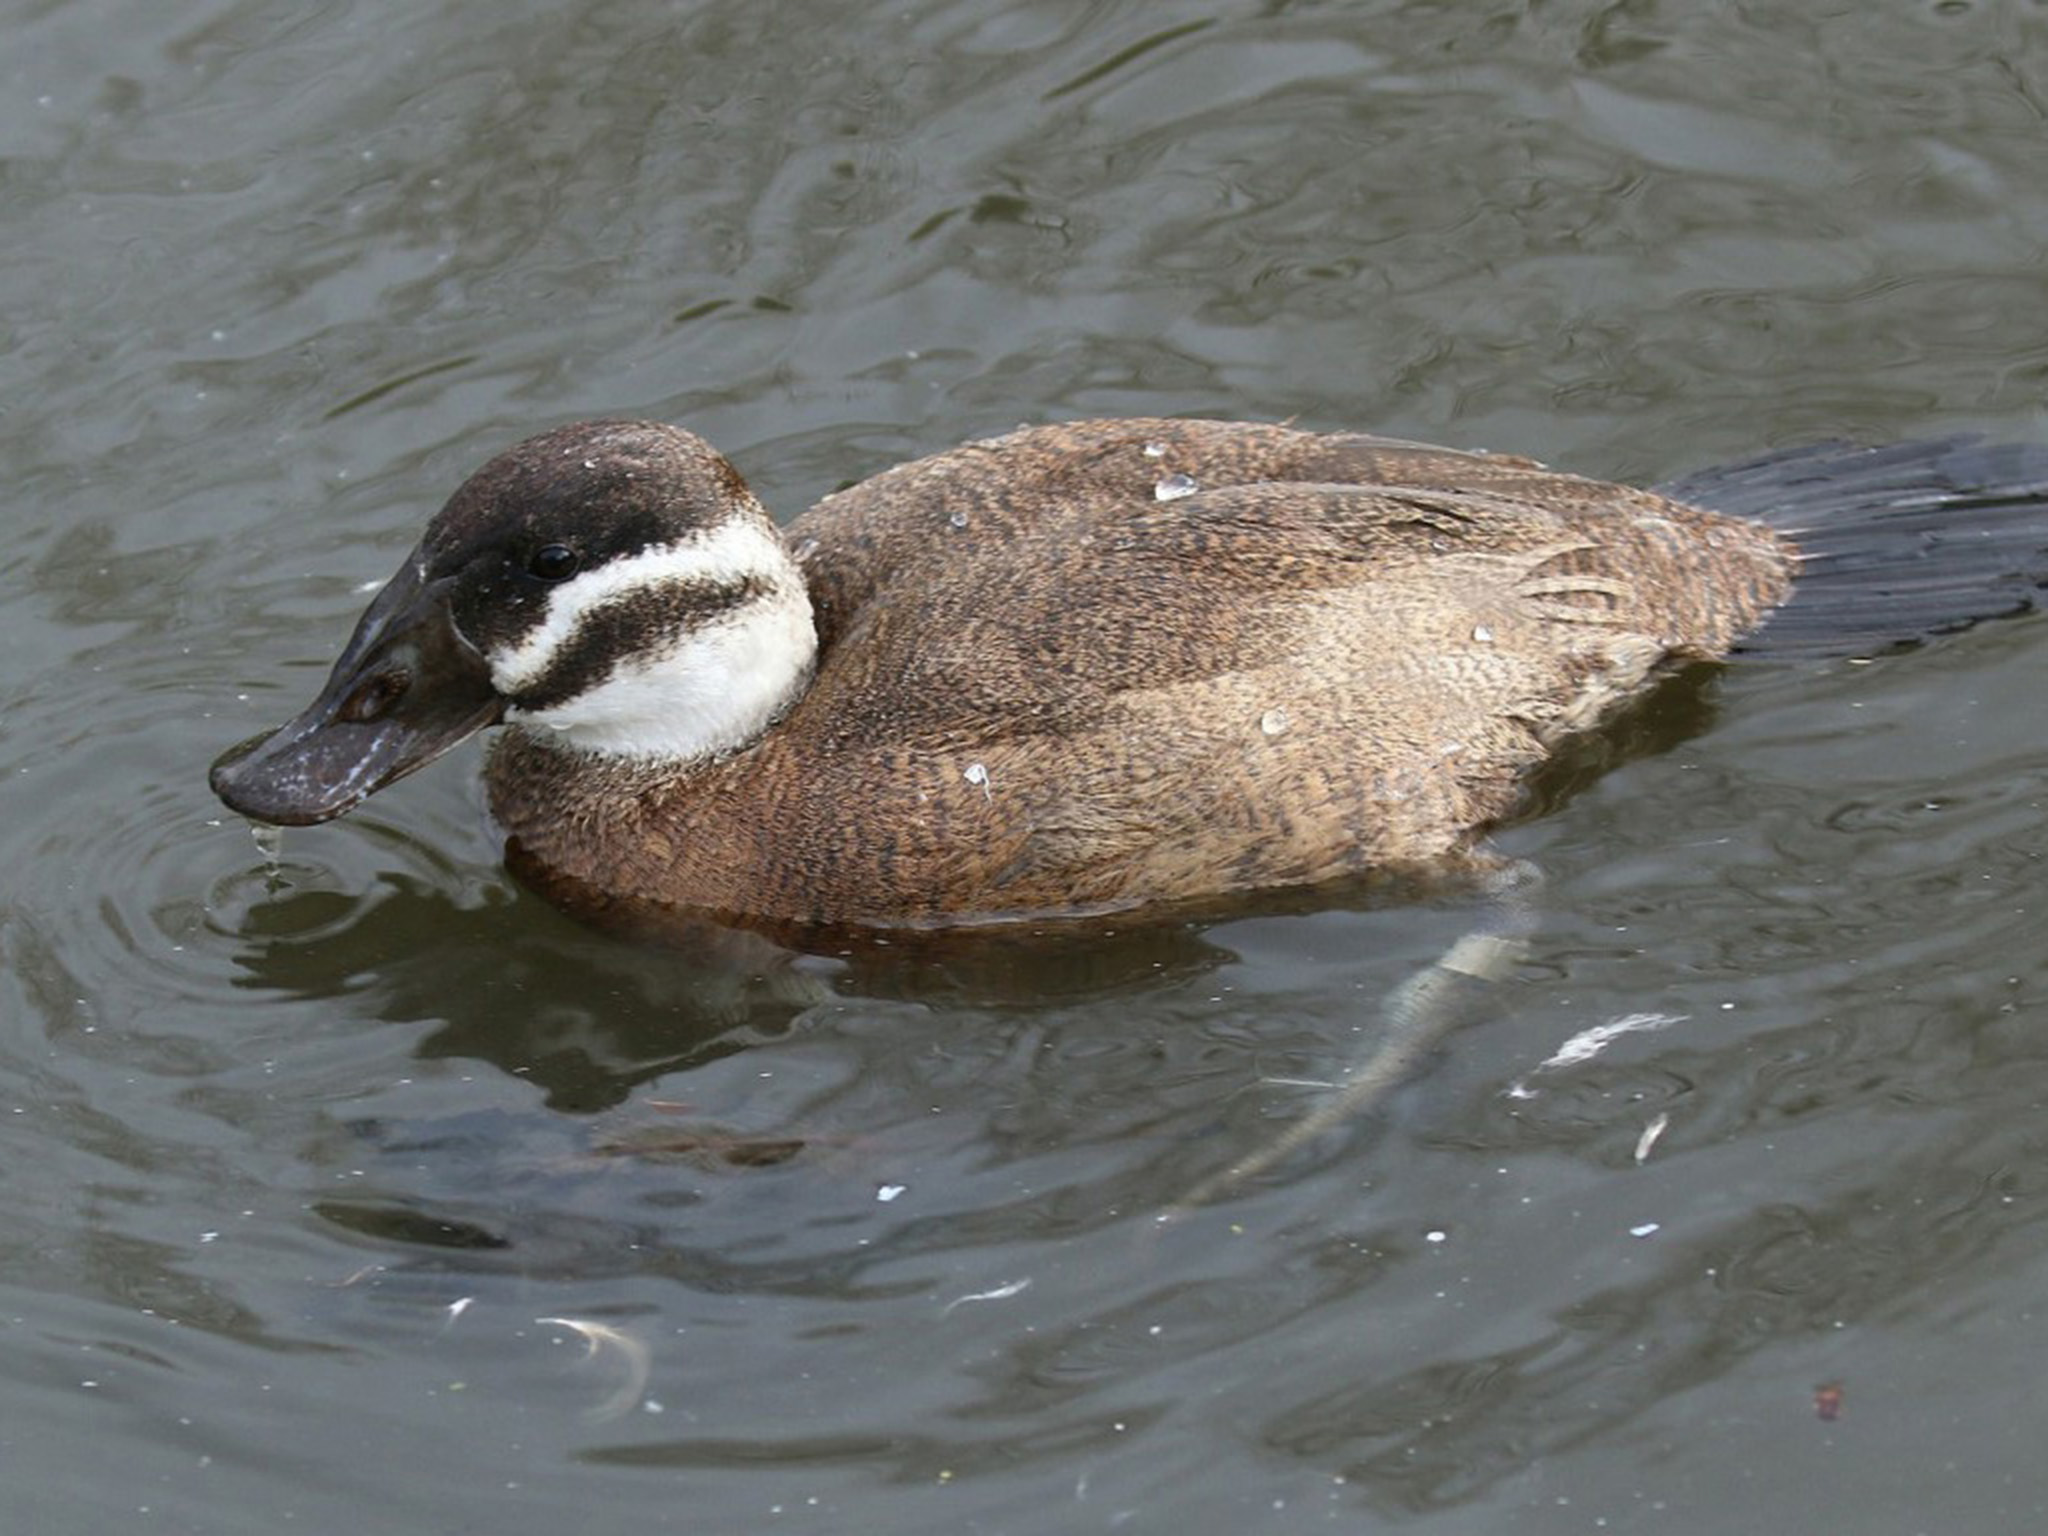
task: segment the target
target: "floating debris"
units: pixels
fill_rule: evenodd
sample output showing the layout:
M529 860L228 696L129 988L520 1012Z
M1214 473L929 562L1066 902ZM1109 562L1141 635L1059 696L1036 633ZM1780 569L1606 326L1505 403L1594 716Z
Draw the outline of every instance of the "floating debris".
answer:
M651 1352L647 1345L615 1326L598 1321L557 1316L537 1318L536 1324L566 1328L580 1335L586 1343L585 1360L592 1359L605 1349L616 1350L626 1363L626 1379L618 1389L596 1406L585 1411L585 1417L594 1420L615 1418L630 1410L641 1400L651 1373Z
M1284 1076L1263 1075L1257 1080L1261 1086L1276 1086L1318 1090L1336 1090L1345 1086L1342 1081L1333 1079L1320 1079Z
M1581 1031L1568 1039L1548 1058L1537 1065L1539 1071L1574 1065L1593 1059L1617 1039L1634 1032L1657 1031L1684 1020L1689 1016L1654 1013L1637 1013Z
M1004 1282L989 1290L963 1295L946 1304L941 1310L941 1316L947 1315L959 1306L972 1302L993 1301L1009 1299L1023 1292L1032 1283L1028 1277Z
M988 770L982 762L976 761L967 765L963 772L963 777L967 783L980 788L985 798L992 801L992 788Z
M1649 1122L1639 1137L1634 1150L1634 1161L1639 1165L1645 1162L1651 1150L1667 1128L1670 1122L1669 1112L1661 1112Z

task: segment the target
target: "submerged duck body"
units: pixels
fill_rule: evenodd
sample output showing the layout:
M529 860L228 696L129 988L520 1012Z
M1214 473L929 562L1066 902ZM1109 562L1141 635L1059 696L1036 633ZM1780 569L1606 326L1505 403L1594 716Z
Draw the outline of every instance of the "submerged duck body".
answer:
M824 500L780 534L731 465L691 433L648 422L581 423L520 443L465 483L364 618L321 698L293 724L215 765L214 786L236 810L285 825L326 820L487 724L508 725L487 760L488 799L522 873L565 901L616 901L780 927L921 925L1125 910L1454 860L1518 806L1532 770L1678 663L1721 656L1787 597L1800 557L1792 541L1761 524L1512 458L1263 425L1138 419L1029 428L898 467Z

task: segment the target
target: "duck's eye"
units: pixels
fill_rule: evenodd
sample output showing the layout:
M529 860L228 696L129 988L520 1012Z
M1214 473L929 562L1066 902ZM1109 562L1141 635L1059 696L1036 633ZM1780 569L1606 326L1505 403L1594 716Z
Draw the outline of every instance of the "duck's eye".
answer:
M580 558L574 550L564 544L552 543L540 547L530 556L527 566L528 573L537 579L548 582L560 582L575 574L580 564Z
M383 717L411 687L411 675L402 668L376 674L359 685L343 703L337 713L339 719L352 723L371 723Z

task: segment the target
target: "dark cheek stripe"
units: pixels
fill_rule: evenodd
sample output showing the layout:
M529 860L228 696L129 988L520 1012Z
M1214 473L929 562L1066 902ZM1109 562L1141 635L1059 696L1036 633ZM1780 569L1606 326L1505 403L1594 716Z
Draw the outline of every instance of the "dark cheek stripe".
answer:
M770 594L771 583L756 575L725 582L653 586L632 590L602 601L583 614L537 679L507 698L516 709L529 712L558 706L609 681L620 664L637 656L665 652L686 632L714 621Z

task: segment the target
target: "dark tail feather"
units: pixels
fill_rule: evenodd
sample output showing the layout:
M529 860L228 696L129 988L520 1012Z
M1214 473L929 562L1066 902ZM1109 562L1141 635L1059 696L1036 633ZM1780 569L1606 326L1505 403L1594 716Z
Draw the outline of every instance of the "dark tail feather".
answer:
M1804 552L1792 599L1736 648L1742 653L1799 657L1871 654L2034 608L2048 582L2048 445L1987 445L1975 438L1953 438L1873 448L1826 442L1694 474L1656 489L1672 499L1764 522L1791 537Z

